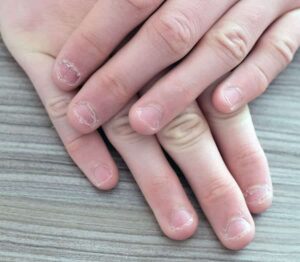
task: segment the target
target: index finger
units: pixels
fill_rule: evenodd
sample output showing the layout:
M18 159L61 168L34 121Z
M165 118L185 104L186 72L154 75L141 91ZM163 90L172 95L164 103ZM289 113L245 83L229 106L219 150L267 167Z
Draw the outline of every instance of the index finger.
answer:
M105 60L126 35L137 26L153 12L164 0L102 0L97 2L93 8L84 20L71 36L57 57L53 72L53 79L56 85L62 89L69 90L76 88L86 80Z

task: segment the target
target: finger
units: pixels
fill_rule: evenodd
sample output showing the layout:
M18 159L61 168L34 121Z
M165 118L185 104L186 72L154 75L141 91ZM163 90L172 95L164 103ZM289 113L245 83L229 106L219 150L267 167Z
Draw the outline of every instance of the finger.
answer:
M71 36L59 54L56 61L53 72L53 78L56 85L65 90L70 90L76 88L86 80L105 60L126 35L151 14L164 0L157 0L146 1L136 0L102 0L97 2L84 20Z
M220 85L215 92L213 98L214 106L221 112L228 113L237 110L263 93L280 72L291 62L300 44L300 9L288 13L278 20L264 35L257 45L255 49L249 57L225 80Z
M208 125L197 104L195 103L173 120L158 134L159 141L179 166L187 178L201 206L218 237L225 246L231 249L240 249L247 245L254 237L254 223L241 192L237 184L226 167L210 132Z
M51 119L53 124L56 129L70 156L94 186L100 189L107 190L112 188L118 183L118 170L111 156L99 134L96 131L88 135L82 135L72 128L68 123L66 115L68 105L75 94L59 90L52 82L50 74L54 61L54 59L43 54L38 54L30 53L26 55L16 57L32 81Z
M158 73L173 63L177 61L189 52L199 39L206 31L236 0L224 1L213 0L211 1L193 1L184 2L180 0L175 0L166 2L145 24L135 37L111 59L96 73L87 82L72 102L68 114L70 122L76 129L83 133L88 133L97 128L120 110L136 92ZM211 10L208 15L207 10Z
M256 135L248 107L245 107L235 113L227 114L219 113L213 106L211 102L211 94L214 89L212 89L205 92L199 99L201 105L204 111L220 151L227 166L242 190L246 201L249 208L252 213L261 213L271 206L273 193L271 179L267 159Z
M181 112L193 101L194 101L205 88L214 81L238 65L246 56L265 29L283 12L287 9L285 2L280 0L272 0L272 8L267 4L259 0L247 0L240 1L224 15L210 31L206 35L190 55L167 75L163 78L144 96L134 105L130 112L130 122L134 129L140 133L145 134L151 134L155 133Z
M158 222L164 233L169 237L176 240L182 240L188 238L196 231L198 223L198 218L181 185L179 180L166 159L155 137L151 136L143 136L133 131L129 124L128 117L128 112L132 103L129 104L111 120L103 126L105 132L112 143L120 153L127 164L150 206L153 211Z

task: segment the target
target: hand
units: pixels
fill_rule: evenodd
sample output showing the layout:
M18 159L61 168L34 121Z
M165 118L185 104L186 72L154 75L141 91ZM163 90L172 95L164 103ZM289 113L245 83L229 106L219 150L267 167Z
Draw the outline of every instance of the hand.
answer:
M221 1L217 0L191 0L187 1L177 0L166 1L158 0L145 1L137 0L98 0L91 11L71 37L58 55L53 74L54 81L61 89L68 90L76 88L92 76L72 101L68 114L72 126L82 133L88 133L97 128L115 114L151 79L166 68L182 59L180 63L162 75L160 80L155 83L147 93L134 103L130 111L130 123L135 130L143 134L155 134L194 101L206 87L231 70L238 66L218 87L213 97L213 104L221 112L231 112L240 108L262 93L276 76L292 59L300 43L300 0L246 0L242 1L234 0ZM104 63L114 49L126 35L145 20L148 20L127 44L105 64Z
M172 239L186 239L196 231L198 222L197 214L190 203L175 173L167 161L158 142L165 148L185 174L201 206L219 238L226 247L239 250L250 242L254 235L254 223L249 210L254 213L259 213L271 206L272 196L272 187L266 159L257 139L247 107L233 114L226 115L218 113L212 106L209 98L211 90L209 90L198 100L199 104L195 102L183 113L174 120L155 136L142 136L132 130L128 120L129 109L137 98L133 98L114 118L103 126L105 133L127 163L165 234ZM66 115L68 105L75 95L76 91L69 92L60 90L52 83L50 73L58 53L71 33L79 24L87 13L96 4L94 0L87 1L75 0L71 1L35 0L6 0L0 8L3 12L0 23L2 36L9 50L24 69L32 81L58 133L71 157L95 186L101 189L111 189L117 182L117 169L99 134L95 132L84 136L69 125ZM199 105L203 108L207 118L202 114ZM219 146L214 141L214 137Z

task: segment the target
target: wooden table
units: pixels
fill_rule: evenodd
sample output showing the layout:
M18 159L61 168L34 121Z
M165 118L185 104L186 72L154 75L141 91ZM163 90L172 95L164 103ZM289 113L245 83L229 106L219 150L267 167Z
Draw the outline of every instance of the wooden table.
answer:
M202 222L198 232L192 239L184 242L172 241L163 236L130 173L117 153L112 150L121 172L121 180L119 186L110 193L102 193L93 188L69 158L49 120L29 80L9 54L0 39L0 262L18 261L25 262L61 261L66 262L87 261L181 261L272 261L300 261L300 52L293 63L272 85L266 94L260 98L251 106L256 129L269 159L274 183L275 195L273 207L266 213L255 218L257 230L255 241L244 250L239 252L228 251L220 245L200 210L198 209Z

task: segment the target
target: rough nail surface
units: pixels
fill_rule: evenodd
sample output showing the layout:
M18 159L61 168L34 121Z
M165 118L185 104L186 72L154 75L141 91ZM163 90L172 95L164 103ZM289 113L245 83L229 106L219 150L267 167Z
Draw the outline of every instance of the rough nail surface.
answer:
M171 227L175 230L177 230L189 225L193 223L194 220L192 214L190 214L187 210L181 209L182 210L177 210L172 213L171 220Z
M99 122L98 120L95 112L91 105L87 102L80 102L76 104L75 105L73 109L74 114L80 124L88 126L92 128Z
M81 75L80 74L78 70L73 63L72 63L67 60L61 60L63 61L59 62L57 72L57 78L62 82L70 86L72 86L76 85L79 80Z
M242 217L233 217L229 222L225 230L225 238L227 239L231 239L236 240L241 238L248 234L251 230L251 226L247 220Z
M231 111L238 109L239 107L243 105L243 96L241 91L239 87L231 86L227 87L226 87L223 92L223 96L225 101L229 107Z
M97 165L99 166L96 166L94 171L94 175L91 180L94 185L100 188L106 182L112 178L112 174L110 170L105 166L101 165Z
M256 185L249 188L248 188L244 194L246 200L248 204L254 204L259 205L263 204L272 200L273 196L272 190L270 186L266 184L267 185Z
M142 107L137 110L137 114L140 121L145 124L145 126L151 130L152 131L158 131L160 127L160 123L162 119L162 112L160 108L158 106L154 105L147 105L149 106Z

